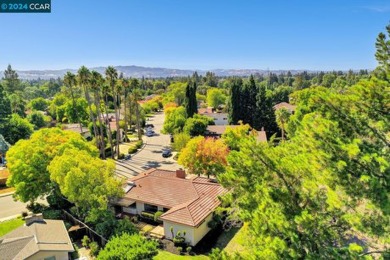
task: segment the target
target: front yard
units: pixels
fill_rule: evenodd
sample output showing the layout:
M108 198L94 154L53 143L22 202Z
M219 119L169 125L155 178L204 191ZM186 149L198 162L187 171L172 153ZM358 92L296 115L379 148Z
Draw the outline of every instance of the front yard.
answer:
M17 218L15 219L9 220L4 222L0 222L0 236L2 236L6 234L24 224L24 220L20 219L22 218Z

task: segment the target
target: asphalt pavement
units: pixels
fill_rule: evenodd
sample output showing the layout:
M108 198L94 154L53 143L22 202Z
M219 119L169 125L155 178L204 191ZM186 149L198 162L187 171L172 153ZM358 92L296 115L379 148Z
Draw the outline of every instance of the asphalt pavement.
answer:
M164 120L164 113L158 112L153 116L145 123L154 125L155 136L149 137L143 136L143 138L145 145L139 152L132 156L130 160L126 160L118 161L116 167L116 172L118 176L127 178L138 175L138 174L151 168L157 168L171 170L175 170L180 167L175 160L173 160L174 153L171 157L165 158L162 157L162 152L163 148L170 147L170 139L169 135L162 134L161 131L163 126Z

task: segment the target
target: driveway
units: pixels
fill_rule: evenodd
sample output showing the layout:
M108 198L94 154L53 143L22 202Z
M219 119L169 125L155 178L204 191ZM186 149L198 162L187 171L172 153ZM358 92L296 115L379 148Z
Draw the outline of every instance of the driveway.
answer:
M152 137L148 137L144 136L143 139L146 144L141 151L136 154L129 160L117 161L116 168L116 172L119 176L128 178L139 174L139 173L151 168L155 168L171 170L175 170L180 167L175 160L172 159L173 156L166 158L162 158L162 148L170 146L170 140L169 135L162 134L161 131L163 126L164 118L164 113L158 112L147 121L147 124L153 124L154 126L155 135Z

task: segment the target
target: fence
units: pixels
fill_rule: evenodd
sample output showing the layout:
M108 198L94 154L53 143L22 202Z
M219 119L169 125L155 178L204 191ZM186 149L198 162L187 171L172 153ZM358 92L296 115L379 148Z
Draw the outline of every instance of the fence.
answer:
M103 247L107 242L107 239L102 236L95 231L87 225L72 215L68 212L64 210L63 211L65 220L67 220L68 221L74 225L79 225L81 230L81 228L84 228L86 232L86 234L92 241L94 241L98 242L99 245Z

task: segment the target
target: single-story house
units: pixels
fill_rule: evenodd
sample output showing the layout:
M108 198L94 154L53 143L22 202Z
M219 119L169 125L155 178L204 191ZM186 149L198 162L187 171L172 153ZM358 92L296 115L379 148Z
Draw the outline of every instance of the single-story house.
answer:
M80 124L62 124L62 129L64 130L68 130L73 132L78 133L84 137L84 138L88 139L92 137L92 136L88 128L83 126L80 130Z
M195 246L210 230L208 224L212 219L215 210L220 204L219 196L225 193L227 190L213 180L202 177L197 177L187 180L185 170L180 170L172 171L157 169L153 168L128 180L126 185L124 186L125 196L121 199L113 203L117 213L125 213L135 215L141 215L142 212L155 213L162 210L163 214L158 219L163 222L164 236L168 239L173 239L172 234L176 235L179 232L185 231L185 239L190 245Z
M219 138L225 133L226 129L231 128L235 128L240 125L208 125L205 133L205 137L208 137ZM257 133L256 139L260 142L267 142L267 138L266 131L265 132L263 127L260 131L256 131Z
M295 112L296 106L294 105L292 105L286 102L282 102L277 104L273 107L275 110L278 110L282 108L286 109L287 110L292 114Z
M214 110L210 107L206 107L208 108L199 108L198 110L198 114L200 115L207 116L213 119L216 126L217 125L228 125L228 114L226 113L217 113L212 111Z
M70 259L68 254L74 251L74 249L63 221L61 220L53 220L43 219L42 214L38 214L24 218L26 221L25 225L20 227L1 237L0 238L0 258L4 260L18 259L39 260L66 260Z

